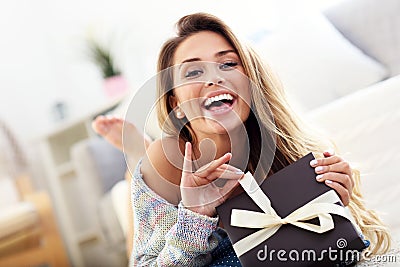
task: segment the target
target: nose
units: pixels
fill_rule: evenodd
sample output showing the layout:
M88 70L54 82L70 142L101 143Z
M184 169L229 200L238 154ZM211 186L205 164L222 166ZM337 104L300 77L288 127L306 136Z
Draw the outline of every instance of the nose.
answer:
M206 66L206 75L204 76L205 78L205 85L206 87L210 87L216 85L220 85L224 83L225 81L223 74L219 68L219 64L215 63L210 63L210 64Z
M218 76L219 77L216 77L213 79L209 81L205 81L207 82L205 83L206 87L210 87L214 85L218 85L223 84L224 80L222 77Z

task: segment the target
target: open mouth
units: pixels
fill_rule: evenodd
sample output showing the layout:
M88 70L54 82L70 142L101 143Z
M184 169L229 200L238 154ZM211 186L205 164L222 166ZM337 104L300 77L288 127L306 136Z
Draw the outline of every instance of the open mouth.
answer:
M203 106L206 110L211 111L215 111L215 112L227 110L228 108L230 109L232 105L233 105L235 101L235 97L232 95L228 93L223 93L218 95L207 98L203 103Z

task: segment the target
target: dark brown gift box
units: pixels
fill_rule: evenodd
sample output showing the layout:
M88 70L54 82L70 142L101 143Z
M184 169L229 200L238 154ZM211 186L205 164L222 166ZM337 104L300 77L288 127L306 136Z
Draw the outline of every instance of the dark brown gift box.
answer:
M299 228L290 224L283 224L277 232L265 241L239 257L241 264L246 267L267 266L333 266L337 263L349 260L347 250L354 250L361 251L366 247L352 223L347 219L337 215L332 215L334 222L334 229L321 234ZM322 194L332 189L324 184L316 181L316 173L309 163L314 157L311 153L267 178L260 186L263 192L269 197L272 207L280 217L284 218L295 210ZM223 204L217 207L217 212L230 239L233 244L260 229L255 229L231 226L230 222L232 209L237 209L263 212L245 192L228 200ZM307 222L319 224L319 219L313 219ZM311 250L315 252L316 257L306 255ZM278 259L278 250L283 250L286 254L281 253ZM339 201L337 205L343 205ZM293 250L298 252L298 256Z

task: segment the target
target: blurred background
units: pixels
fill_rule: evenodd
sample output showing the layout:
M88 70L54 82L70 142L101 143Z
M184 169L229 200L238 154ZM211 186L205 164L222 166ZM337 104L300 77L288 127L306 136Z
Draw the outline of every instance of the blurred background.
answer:
M178 1L165 2L151 1L144 3L120 0L114 1L26 1L19 0L7 2L2 0L0 12L2 38L0 50L2 60L1 69L1 96L0 112L10 125L25 139L31 139L45 133L54 127L58 116L54 114L54 107L60 102L64 104L69 118L89 112L108 101L102 89L101 73L88 55L88 38L94 38L111 49L116 62L128 80L131 88L137 88L154 74L157 53L163 41L174 32L173 24L184 14L200 11L208 11L221 17L239 34L247 38L254 38L259 30L275 27L280 20L288 19L296 12L307 10L307 6L321 8L338 0L306 1L267 1L261 4L256 1L245 3L222 1L204 1L200 4Z
M295 110L322 129L323 134L336 140L349 160L353 160L371 182L364 190L373 196L370 201L372 207L379 207L380 203L388 203L384 210L391 227L398 229L400 222L388 215L398 207L390 201L400 190L394 170L397 147L381 140L393 140L399 132L399 112L395 99L399 100L400 46L400 2L395 0L328 0L204 1L198 2L188 1L68 0L24 0L4 1L0 1L0 120L1 124L0 201L0 266L127 266L127 253L125 247L126 219L124 198L118 197L127 188L123 183L126 167L123 155L98 137L91 128L92 119L101 114L112 114L121 116L132 97L146 81L155 75L157 55L162 43L174 33L174 24L181 16L195 12L208 12L218 16L231 26L242 40L254 46L280 76ZM377 183L374 175L381 176L380 168L385 169L386 182ZM151 137L158 137L157 128L147 131ZM376 154L365 160L365 154ZM142 127L144 118L136 122ZM395 184L389 189L380 187ZM148 101L153 101L151 92Z

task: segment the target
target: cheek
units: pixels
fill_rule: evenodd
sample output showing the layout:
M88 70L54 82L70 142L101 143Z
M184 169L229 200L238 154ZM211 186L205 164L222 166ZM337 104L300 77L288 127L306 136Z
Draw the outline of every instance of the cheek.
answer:
M246 121L248 119L251 109L251 100L250 89L249 89L247 84L244 84L238 91L239 95L238 108L238 112L242 120L242 121Z
M242 80L244 79L240 80L236 83L237 92L240 102L240 107L245 111L249 112L251 104L251 95L249 85L249 81L247 80Z
M226 80L230 82L230 86L234 87L232 88L239 96L239 97L247 103L250 104L250 81L245 74L244 74L240 71L233 71L227 73Z
M244 103L240 109L240 117L242 121L243 122L247 121L248 118L250 114L250 109L249 105L248 105Z
M201 85L197 84L190 84L186 85L180 86L174 89L174 92L177 97L178 101L181 103L188 100L194 99L199 97L199 94L201 89Z
M198 84L190 84L188 85L181 86L179 87L174 89L175 95L177 98L178 104L185 114L187 118L189 120L200 115L201 110L200 109L199 99L200 93L202 86Z

